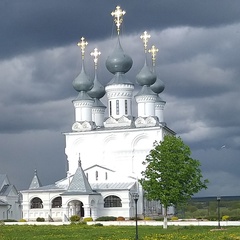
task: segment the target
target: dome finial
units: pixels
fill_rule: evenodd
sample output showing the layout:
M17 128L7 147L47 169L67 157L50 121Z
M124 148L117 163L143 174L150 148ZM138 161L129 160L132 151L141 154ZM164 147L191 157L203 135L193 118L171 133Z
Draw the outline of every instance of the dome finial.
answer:
M143 40L144 46L144 50L146 54L147 52L147 45L148 41L151 36L151 35L148 34L147 31L144 31L143 35L142 35L139 37Z
M117 27L117 32L119 36L120 31L120 27L122 22L123 22L123 14L124 16L126 12L121 9L120 6L117 6L114 12L113 12L110 14L114 17L114 21Z
M85 39L86 38L82 37L80 42L77 43L77 45L81 48L82 56L82 61L84 59L85 49L88 44L87 40L86 42Z
M97 50L99 49L95 48L94 47L94 51L89 54L94 57L94 61L95 71L97 69L98 57L100 56L101 52Z
M152 63L153 67L155 67L156 57L156 55L159 50L160 49L156 48L153 44L151 48L151 49L148 50L148 51L152 56Z

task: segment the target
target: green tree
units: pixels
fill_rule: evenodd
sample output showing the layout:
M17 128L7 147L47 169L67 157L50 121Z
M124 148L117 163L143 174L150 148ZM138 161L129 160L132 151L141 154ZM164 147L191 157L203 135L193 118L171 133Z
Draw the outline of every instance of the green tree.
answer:
M149 200L159 200L163 206L164 210L164 223L163 227L167 229L167 209L169 206L183 204L187 202L191 197L194 194L207 187L208 180L202 180L202 176L200 168L200 162L190 157L191 153L190 148L186 145L184 143L180 137L171 136L165 136L163 141L158 143L154 142L154 147L143 163L146 167L145 171L142 172L142 177L140 181L144 190L146 191L146 195Z

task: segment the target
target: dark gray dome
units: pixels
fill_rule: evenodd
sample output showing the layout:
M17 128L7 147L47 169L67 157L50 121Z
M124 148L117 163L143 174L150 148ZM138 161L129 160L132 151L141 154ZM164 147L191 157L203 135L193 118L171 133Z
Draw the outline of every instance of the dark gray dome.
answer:
M81 73L74 79L73 83L72 83L75 90L79 92L82 91L89 91L93 86L93 80L90 79L85 72L84 66L84 62L83 61Z
M121 72L124 73L128 72L131 68L133 63L133 61L131 57L125 54L120 44L119 39L118 40L117 44L111 55L107 58L106 63L106 67L108 70L110 72L114 74L117 72Z
M90 97L99 99L103 97L105 94L105 89L103 85L98 81L97 76L95 73L95 77L93 83L94 84L92 89L89 92L88 90L88 94Z
M145 63L143 67L139 73L138 73L136 77L137 81L137 82L140 86L147 85L149 86L155 83L157 77L156 74L151 71L150 70L146 63L146 60Z
M152 92L154 92L158 94L162 92L163 92L164 88L165 90L165 85L163 81L157 77L157 78L154 84L149 87L154 91Z

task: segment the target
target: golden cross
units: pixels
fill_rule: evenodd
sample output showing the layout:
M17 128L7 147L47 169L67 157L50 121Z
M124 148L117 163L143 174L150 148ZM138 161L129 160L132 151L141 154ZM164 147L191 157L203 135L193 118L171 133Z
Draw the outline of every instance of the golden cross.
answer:
M98 57L100 56L101 52L97 50L99 49L95 48L94 47L94 51L89 54L94 57L95 70L97 67Z
M77 43L77 45L81 48L82 56L82 60L84 57L85 49L88 44L87 40L86 42L85 39L86 38L82 37L80 42Z
M151 49L148 50L149 54L150 52L152 56L152 61L154 67L155 65L156 55L159 50L160 49L157 49L153 44L151 48Z
M148 41L151 36L151 35L148 34L146 30L143 34L142 36L141 34L140 38L143 40L145 53L147 52L147 45Z
M120 26L123 21L123 14L124 16L126 12L121 9L120 6L117 6L114 12L113 12L110 14L114 17L114 21L117 27L117 32L119 36L120 29Z

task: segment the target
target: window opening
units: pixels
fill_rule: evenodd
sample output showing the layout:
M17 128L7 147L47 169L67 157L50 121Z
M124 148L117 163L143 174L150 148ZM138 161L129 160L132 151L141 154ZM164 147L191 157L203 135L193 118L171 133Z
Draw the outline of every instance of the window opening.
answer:
M105 208L116 207L122 207L121 199L118 197L114 195L111 195L107 197L104 199L104 206Z

